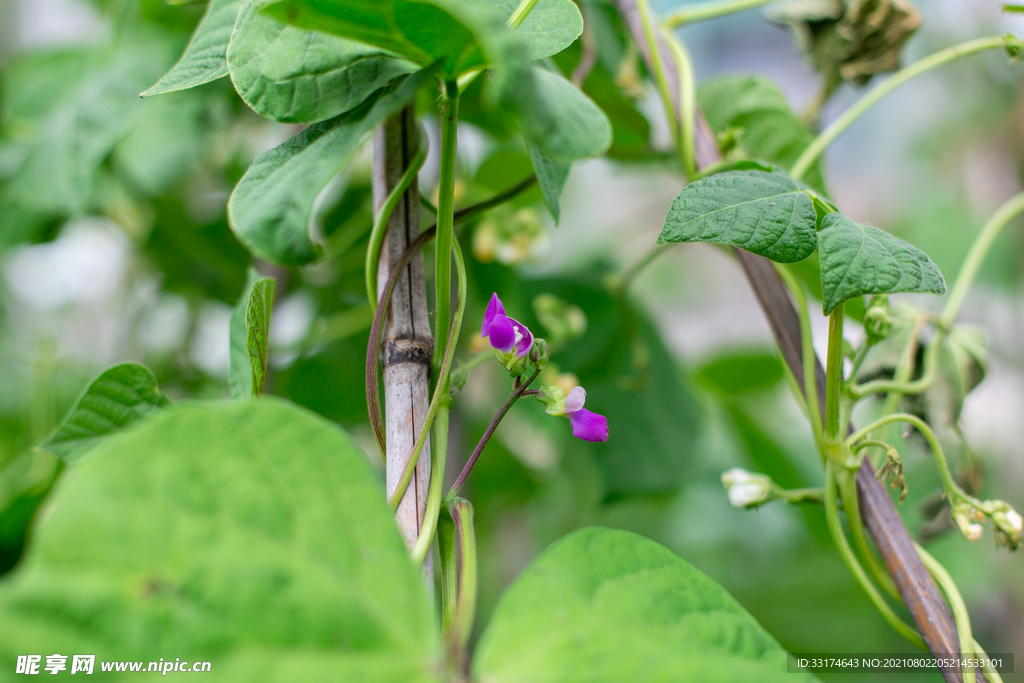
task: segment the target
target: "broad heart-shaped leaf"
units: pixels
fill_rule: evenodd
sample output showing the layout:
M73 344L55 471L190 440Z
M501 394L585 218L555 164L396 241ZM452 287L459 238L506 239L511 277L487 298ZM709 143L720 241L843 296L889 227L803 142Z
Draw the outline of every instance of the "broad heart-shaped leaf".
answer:
M95 653L97 674L102 660L156 661L162 658L210 661L215 680L228 682L340 680L385 683L433 681L438 657L432 606L385 504L384 491L350 438L331 423L280 400L263 398L256 401L187 405L168 411L101 445L64 477L21 565L0 587L0 658L11 662L24 653Z
M946 290L945 279L926 254L915 247L873 226L859 224L839 213L831 213L822 220L818 241L824 314L828 315L836 306L853 297L868 294L909 292L943 294Z
M253 253L276 262L293 265L309 263L317 258L320 251L309 238L308 229L314 202L318 194L336 173L351 159L375 124L398 110L413 99L420 86L429 78L429 70L424 70L407 78L399 87L377 92L356 109L333 119L309 126L296 136L259 156L237 185L228 202L228 219L235 236Z
M192 88L228 75L226 55L235 22L243 0L209 0L206 12L198 25L190 42L178 63L153 86L141 94L144 97Z
M593 101L563 76L538 68L532 68L534 87L533 97L524 97L519 103L518 123L523 135L532 146L537 146L557 165L568 166L575 160L598 156L608 149L612 139L611 125L607 117Z
M732 683L739 681L807 683L811 676L787 673L786 654L779 644L719 585L661 545L633 533L600 528L588 528L573 533L553 545L525 569L503 597L479 643L473 665L474 680L486 683L529 681L557 681L561 683L663 683L689 681Z
M397 77L418 70L414 64L396 58L378 49L346 40L330 34L307 30L283 23L260 11L265 4L262 0L245 0L238 16L227 52L227 63L234 86L245 102L259 114L281 122L308 123L331 118L356 107L374 92Z
M451 78L473 69L501 67L505 49L502 44L513 34L504 25L496 8L460 0L283 0L269 4L266 11L274 17L303 28L324 31L386 50L425 67L439 61L442 75Z
M245 289L233 311L229 326L229 343L230 347L228 381L232 398L247 398L262 395L269 355L269 328L277 282L272 278L260 278L255 269L250 269Z
M731 75L708 80L701 85L697 94L700 107L713 131L720 135L734 129L743 133L738 139L738 147L745 156L764 160L788 169L811 142L813 137L790 107L785 97L775 84L765 77ZM805 182L820 193L825 191L819 163L815 163L802 178Z
M569 46L583 33L583 19L575 3L570 0L538 0L523 22L515 31L526 39L530 51L529 57L532 61L555 55ZM520 4L519 0L472 0L478 4L490 7L495 10L506 20L510 17Z
M569 172L569 167L558 164L551 160L543 150L533 144L527 143L530 157L545 204L557 224L560 217L560 197Z
M166 408L172 402L159 390L156 378L148 368L138 363L124 363L108 369L87 387L63 421L42 448L52 451L68 462L75 461L106 438L123 430L151 412Z
M806 187L785 175L754 170L722 173L701 179L685 187L673 201L657 243L706 242L735 246L782 263L792 263L808 257L816 247L816 213Z

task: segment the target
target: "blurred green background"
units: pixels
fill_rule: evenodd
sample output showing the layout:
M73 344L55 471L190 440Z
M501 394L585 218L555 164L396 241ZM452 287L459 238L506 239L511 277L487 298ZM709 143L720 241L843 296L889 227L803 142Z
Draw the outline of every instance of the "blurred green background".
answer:
M639 277L627 303L608 295L607 278L639 259L652 246L681 180L666 158L671 142L656 96L622 65L642 68L625 46L611 42L586 87L616 123L611 157L574 166L555 227L535 189L462 229L460 238L470 259L470 303L463 348L469 349L490 292L499 292L509 313L550 338L533 302L546 292L580 307L588 320L587 334L559 346L553 361L588 389L588 408L608 415L612 438L604 445L581 443L535 404L518 406L500 428L465 490L477 507L483 625L503 589L539 551L574 528L595 524L633 530L665 544L727 588L788 650L796 652L909 652L872 608L831 547L820 509L773 506L750 512L729 508L718 477L732 466L764 471L784 486L821 485L821 472L808 429L791 397L766 324L739 268L725 253L705 244L672 248ZM224 78L194 90L142 100L137 97L175 62L204 8L203 4L139 1L2 0L0 12L0 572L16 568L33 517L62 470L53 455L32 449L44 440L91 378L116 361L137 360L151 367L172 399L227 397L228 320L251 261L225 223L226 197L256 155L293 135L299 127L269 122L247 109ZM889 229L927 252L951 280L974 234L997 205L1022 188L1024 121L1018 71L1007 70L1005 55L989 54L952 65L910 83L863 117L829 152L823 170L832 200L846 215ZM371 220L368 150L323 193L316 222L337 257L297 270L256 263L278 280L268 389L339 422L375 453L364 413L363 368L370 318L363 291L363 255ZM978 492L1024 508L1024 292L1024 235L1017 224L999 239L962 316L987 330L992 356L988 376L963 407L963 429L978 458ZM700 81L735 72L771 77L798 113L814 98L818 82L784 31L753 12L682 30ZM930 541L929 550L948 567L968 602L977 639L991 652L1024 652L1024 558L949 533ZM463 108L457 202L463 206L511 186L531 172L524 145L474 110L471 98ZM1024 19L1002 16L992 0L931 0L920 7L925 23L905 50L905 62L970 37L1024 29ZM506 379L489 363L474 370L454 405L449 475L452 479L504 396ZM940 486L924 450L911 443L904 449L909 495L900 509L913 532L927 519L921 506ZM822 112L826 122L857 98L857 90L844 85ZM438 174L433 153L420 176L421 190L430 197ZM588 17L614 23L604 2L584 2ZM825 318L815 319L817 336L824 340ZM860 680L892 680L891 676L853 675ZM662 14L676 5L666 0L655 5ZM437 148L436 120L427 124Z

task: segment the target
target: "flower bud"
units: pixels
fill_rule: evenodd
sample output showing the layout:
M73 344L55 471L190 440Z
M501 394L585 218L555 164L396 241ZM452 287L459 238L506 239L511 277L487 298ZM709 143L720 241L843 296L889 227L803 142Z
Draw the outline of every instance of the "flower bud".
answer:
M547 342L543 339L539 338L535 338L529 354L529 362L538 370L543 370L548 364L550 357L550 351Z
M576 339L582 336L587 328L587 321L586 314L577 306L570 304L564 300L545 292L535 297L532 304L535 313L538 319L547 331L553 343Z
M981 538L983 531L983 526L977 522L981 521L984 517L968 504L960 502L955 504L952 509L951 515L954 522L960 530L963 536L969 541L975 541Z
M884 339L891 329L891 320L889 314L889 303L888 296L884 294L875 294L869 301L863 323L869 344L875 344Z
M548 414L561 417L565 415L565 406L566 392L558 386L550 385L543 385L535 396L538 401L545 405L545 410Z
M732 468L722 474L721 479L731 505L737 508L753 508L768 502L774 498L774 484L769 476L762 474L749 472L740 468Z
M1022 543L1022 532L1024 532L1024 520L1019 513L1003 501L996 501L997 509L991 515L995 529L994 534L997 545L1004 546L1011 550L1016 550Z

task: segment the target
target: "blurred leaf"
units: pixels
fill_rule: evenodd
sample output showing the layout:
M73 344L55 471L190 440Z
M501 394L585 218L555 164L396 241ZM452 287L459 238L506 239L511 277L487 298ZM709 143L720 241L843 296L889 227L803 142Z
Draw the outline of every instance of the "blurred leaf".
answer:
M278 400L183 406L105 443L79 464L56 493L52 510L38 529L23 565L0 588L0 647L6 660L26 651L95 652L99 659L156 660L172 652L191 660L215 660L218 681L283 680L434 681L431 667L436 658L433 613L419 573L413 568L384 501L383 491L353 441L333 425Z
M523 572L502 599L480 641L473 666L474 676L490 681L556 680L561 682L678 681L811 681L810 676L786 673L786 653L722 587L659 544L632 533L601 528L588 528L571 534L548 549Z
M981 329L958 326L953 328L943 342L939 352L939 375L922 396L926 418L931 425L938 429L954 428L959 419L965 397L984 379L987 371L989 352L985 334Z
M580 36L583 30L583 19L577 6L570 0L538 0L530 12L515 32L525 38L529 46L531 60L537 60L552 56L564 50ZM495 10L506 22L520 4L519 0L471 0L471 2Z
M705 81L698 90L698 103L712 130L720 137L732 130L738 131L739 148L748 155L789 169L814 138L792 111L785 97L773 82L762 76L741 76L729 75ZM803 180L818 192L826 193L818 161L805 172Z
M827 316L839 304L852 297L867 294L909 292L943 294L947 289L942 275L926 254L913 246L873 226L858 224L838 212L825 216L818 237L824 312Z
M504 43L522 43L504 25L494 6L449 0L283 0L269 5L266 10L271 16L303 28L329 32L368 45L379 47L425 67L440 61L440 68L445 77L452 78L473 69L502 67L507 53ZM528 57L524 48L522 58Z
M374 92L397 77L418 70L412 63L396 59L386 52L328 34L299 28L283 23L260 11L266 5L262 0L246 0L239 14L227 53L227 62L235 88L246 103L259 114L280 122L309 123L334 117L358 106Z
M561 193L568 176L569 168L556 163L538 146L528 143L528 147L535 174L543 196L545 204L557 224L560 216L560 199Z
M209 0L206 12L200 21L187 48L178 63L153 86L140 95L144 97L191 88L229 75L226 55L235 22L243 0Z
M270 315L273 306L276 283L273 278L259 278L259 273L251 268L246 286L231 315L229 327L229 341L230 349L228 379L232 399L249 398L262 395L268 356L268 339Z
M305 407L318 413L329 419L347 426L367 423L365 389L365 362L368 339L368 329L347 338L333 342L321 349L314 355L298 359L292 366L275 374L274 391ZM332 381L324 381L328 376Z
M36 513L62 471L62 462L55 454L45 450L33 449L19 454L5 463L0 473L0 574L6 573L19 561L25 547L29 530Z
M429 78L429 69L407 78L397 89L379 91L356 109L333 119L312 125L284 143L260 155L239 182L228 203L229 222L238 239L255 254L275 262L292 265L309 263L320 255L320 248L314 245L308 234L309 223L316 197L338 171L347 164L377 123L399 110L414 97L421 84Z
M518 114L519 125L527 141L541 149L555 163L567 166L574 160L598 156L608 149L611 142L611 125L607 117L596 104L569 81L560 75L538 68L532 68L536 88L534 101L524 99Z
M139 363L125 363L110 368L98 377L81 395L75 405L51 437L41 447L55 453L68 462L73 462L95 447L105 438L121 431L150 413L167 407L172 403L158 388L156 378L149 369Z
M685 187L673 201L657 243L706 242L735 246L781 263L791 263L805 259L814 251L816 244L816 214L810 197L805 187L783 174L749 170L723 173L703 178Z
M166 43L155 39L145 43L132 43L113 54L84 56L91 64L75 87L60 95L40 119L31 121L32 133L26 143L26 153L9 186L10 196L32 209L57 213L81 213L90 208L97 171L116 143L128 134L145 112L145 103L139 100L138 93L165 61Z
M113 157L116 163L128 173L136 186L149 196L158 196L166 192L197 163L202 143L201 117L204 112L202 101L194 96L185 95L172 98L164 98L146 104L147 111L130 133L115 146Z
M784 369L777 355L769 353L734 353L712 359L697 371L695 378L701 385L724 396L734 396L750 392L762 390L775 386L783 376Z

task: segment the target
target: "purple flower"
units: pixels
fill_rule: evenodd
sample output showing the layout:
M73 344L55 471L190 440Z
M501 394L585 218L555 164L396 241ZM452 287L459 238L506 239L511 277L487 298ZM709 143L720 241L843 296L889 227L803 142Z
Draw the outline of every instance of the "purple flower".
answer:
M605 442L608 438L608 428L607 419L603 416L592 412L583 408L587 392L582 387L578 386L571 390L564 400L565 414L569 419L574 436L583 440L593 442Z
M520 359L527 356L533 343L533 335L526 326L505 315L504 307L496 293L493 293L487 308L481 330L481 336L489 338L490 345L500 353L510 355L512 359Z

